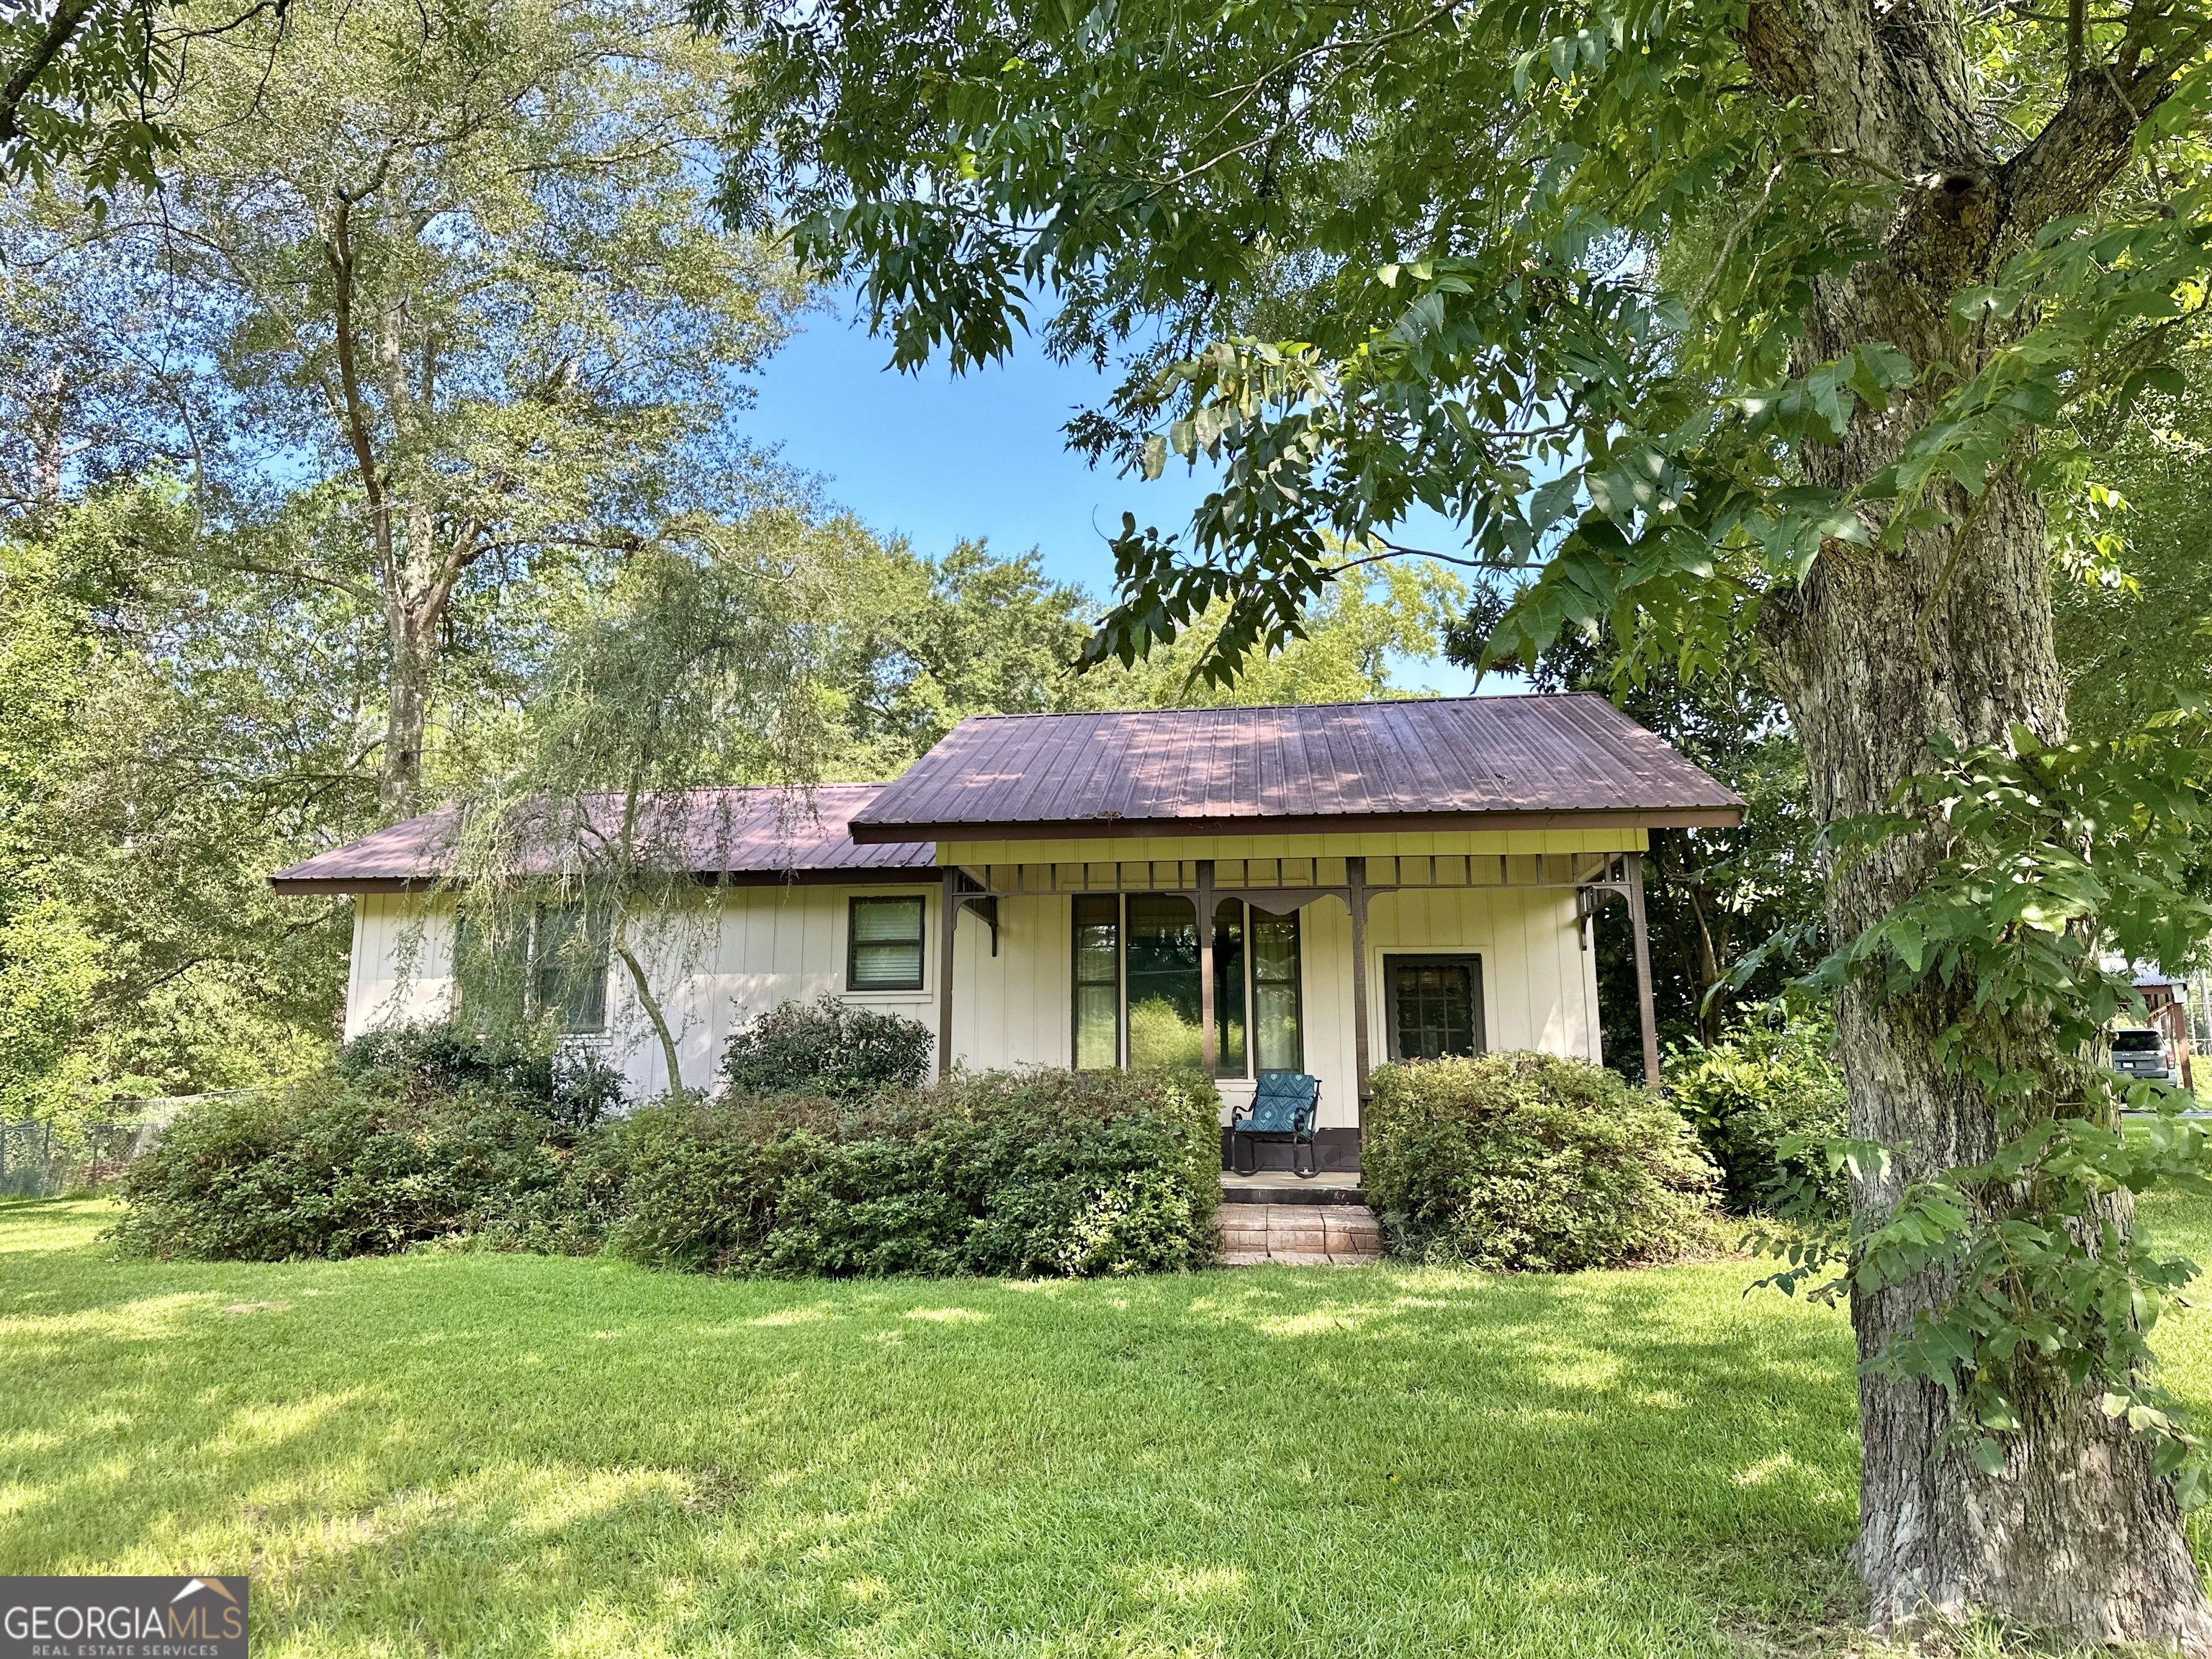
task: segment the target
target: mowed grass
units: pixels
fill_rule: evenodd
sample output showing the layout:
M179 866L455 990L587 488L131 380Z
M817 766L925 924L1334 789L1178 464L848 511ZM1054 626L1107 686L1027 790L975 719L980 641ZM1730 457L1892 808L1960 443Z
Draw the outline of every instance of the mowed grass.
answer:
M1249 1270L1120 1282L738 1283L650 1273L613 1262L464 1254L283 1266L158 1265L109 1259L104 1204L0 1204L0 1572L250 1571L259 1655L1702 1655L1785 1644L1847 1622L1857 1462L1849 1328L1841 1314L1744 1291L1758 1270L1745 1261L1553 1279L1396 1270ZM2186 1315L2168 1339L2185 1390L2212 1398L2212 1322ZM2160 1223L2212 1241L2212 1215L2170 1208Z

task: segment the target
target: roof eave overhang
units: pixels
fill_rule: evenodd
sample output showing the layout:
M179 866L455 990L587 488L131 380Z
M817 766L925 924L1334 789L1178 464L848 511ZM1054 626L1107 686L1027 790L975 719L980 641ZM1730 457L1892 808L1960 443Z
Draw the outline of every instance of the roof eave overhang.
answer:
M1742 823L1746 809L1741 805L1686 807L1499 811L1477 812L1287 816L1243 815L1141 819L1121 817L1010 823L865 823L855 819L848 828L853 841L866 845L897 842L1119 839L1160 837L1459 832L1554 829L1664 828L1735 828Z
M694 881L707 886L750 887L791 885L865 885L929 882L939 875L933 864L919 861L911 866L766 871L692 872ZM267 878L268 884L279 896L295 896L431 892L440 889L439 877L290 877L280 872Z

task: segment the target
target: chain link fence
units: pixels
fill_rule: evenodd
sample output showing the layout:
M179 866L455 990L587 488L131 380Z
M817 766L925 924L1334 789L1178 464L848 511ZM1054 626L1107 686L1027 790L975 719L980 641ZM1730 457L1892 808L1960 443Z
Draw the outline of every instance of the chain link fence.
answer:
M185 1097L150 1098L116 1103L130 1109L130 1118L98 1122L71 1119L0 1122L0 1197L51 1196L76 1192L98 1192L114 1182L131 1160L157 1142L163 1127L177 1111L198 1102L246 1094L252 1091L239 1090Z

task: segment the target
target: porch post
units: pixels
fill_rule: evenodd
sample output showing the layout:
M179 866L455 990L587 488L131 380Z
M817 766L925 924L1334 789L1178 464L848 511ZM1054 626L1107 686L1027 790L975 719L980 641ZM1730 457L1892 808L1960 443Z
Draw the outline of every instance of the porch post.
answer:
M941 911L938 1050L938 1073L941 1080L950 1077L952 1063L953 975L955 936L960 906L958 890L959 872L957 866L948 866L944 872Z
M1625 854L1627 894L1631 918L1646 1087L1656 1090L1660 1084L1660 1063L1644 889L1642 854L1632 852Z
M1200 860L1196 870L1196 897L1200 984L1201 1065L1204 1076L1211 1080L1218 1073L1214 961L1214 907L1212 898L1214 864L1212 860Z
M1368 896L1364 856L1353 855L1346 858L1347 895L1351 920L1354 1014L1355 1077L1357 1103L1364 1128L1364 1107L1370 1092L1370 1050L1365 939Z

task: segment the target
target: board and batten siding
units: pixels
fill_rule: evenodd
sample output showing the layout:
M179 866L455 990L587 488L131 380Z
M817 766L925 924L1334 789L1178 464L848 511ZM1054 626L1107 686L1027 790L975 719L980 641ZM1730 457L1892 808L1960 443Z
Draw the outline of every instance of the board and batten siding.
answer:
M421 1022L442 1017L451 1004L453 927L451 905L402 894L357 896L344 1028L349 1041L377 1026Z
M942 885L926 878L911 885L793 885L726 890L678 926L646 930L641 956L677 1040L686 1085L711 1087L731 1031L780 1003L833 993L854 1004L917 1018L934 1030L938 1017ZM1368 931L1370 1056L1376 1066L1389 1058L1383 958L1399 951L1478 953L1481 957L1486 1036L1492 1048L1528 1048L1596 1060L1600 1053L1594 953L1583 950L1572 889L1493 886L1377 892L1370 898ZM954 965L954 1054L970 1067L1068 1064L1072 1055L1072 911L1066 895L1001 896L997 953L982 918L966 915L957 932ZM349 1038L379 1024L435 1018L451 1006L451 908L398 895L358 898L345 1031ZM1322 1127L1357 1126L1349 910L1341 899L1326 896L1302 911L1305 1065L1322 1082ZM845 983L851 897L908 895L926 900L923 988L918 991L849 993ZM607 1054L641 1098L665 1088L665 1062L619 963L609 981ZM1223 1091L1233 1098L1249 1090L1230 1081Z
M1601 1057L1594 953L1582 950L1572 890L1489 888L1387 892L1370 896L1367 931L1370 1056L1373 1066L1387 1063L1390 1053L1383 958L1400 952L1475 954L1481 957L1485 1032L1491 1049L1529 1048L1594 1060ZM1306 1066L1322 1083L1321 1127L1351 1128L1358 1126L1350 914L1342 901L1326 896L1301 911Z
M638 953L676 1040L686 1085L711 1087L731 1031L783 1002L834 992L852 1004L898 1013L936 1026L939 884L927 878L911 885L769 886L726 890L670 925L639 927ZM345 1034L349 1039L376 1025L438 1018L452 1007L452 908L404 896L368 895L358 897ZM924 989L848 993L845 984L850 897L911 896L926 900ZM617 962L609 974L605 1052L640 1098L666 1088L665 1063L625 969Z

